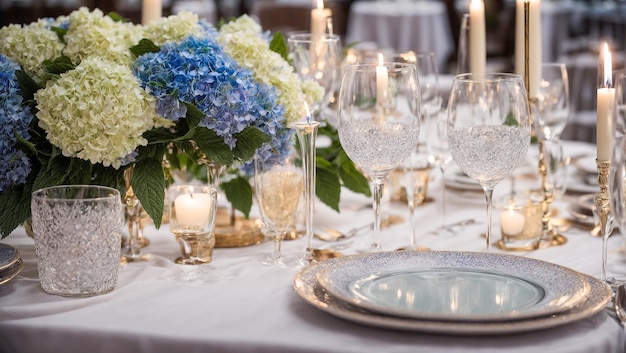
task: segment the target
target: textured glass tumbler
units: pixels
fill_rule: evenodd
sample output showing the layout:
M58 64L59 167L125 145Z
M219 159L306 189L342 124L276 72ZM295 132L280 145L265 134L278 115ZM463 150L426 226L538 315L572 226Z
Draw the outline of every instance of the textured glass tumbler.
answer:
M34 192L31 199L32 222L39 275L42 287L47 293L64 296L91 296L109 292L115 288L117 282L121 248L121 232L123 224L123 213L120 192L112 188L97 186L77 185L79 186L60 186L41 189Z

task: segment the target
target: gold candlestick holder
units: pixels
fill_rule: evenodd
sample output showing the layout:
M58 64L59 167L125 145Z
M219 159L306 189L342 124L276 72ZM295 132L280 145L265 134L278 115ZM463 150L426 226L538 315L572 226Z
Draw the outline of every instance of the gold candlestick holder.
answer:
M547 174L547 167L545 161L545 141L542 136L538 132L539 129L535 129L539 150L539 161L538 168L541 180L541 191L543 196L542 205L542 235L539 246L542 248L561 245L567 243L567 238L557 232L552 226L550 206L553 200L553 187L549 184ZM524 5L524 82L526 87L528 99L531 126L535 126L535 120L532 112L540 106L537 98L531 96L530 86L529 49L529 21L530 5L529 1L525 1Z
M596 160L598 175L597 179L600 190L594 197L594 203L598 213L600 224L600 234L603 240L602 251L602 267L601 280L606 282L607 246L607 241L611 231L611 221L609 217L610 213L609 176L611 161Z

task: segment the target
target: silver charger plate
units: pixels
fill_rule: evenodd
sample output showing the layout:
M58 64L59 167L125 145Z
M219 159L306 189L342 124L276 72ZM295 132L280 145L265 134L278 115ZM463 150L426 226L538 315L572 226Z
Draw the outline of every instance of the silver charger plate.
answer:
M569 309L582 301L591 289L581 273L552 263L524 257L480 252L427 251L423 252L382 252L353 255L329 260L328 265L316 275L319 284L336 298L367 310L384 314L419 319L457 321L507 321L548 315Z
M4 270L14 264L20 257L19 251L11 245L0 243L0 270Z
M478 322L456 322L436 320L423 320L392 316L371 312L349 304L334 297L317 283L317 273L329 265L326 261L318 264L309 266L301 270L294 279L293 286L297 294L307 303L318 309L336 317L352 322L368 326L395 330L453 335L463 335L484 336L503 335L533 331L551 328L575 322L590 317L604 309L611 299L612 293L610 287L594 277L583 275L590 288L590 292L585 300L569 310L548 316L513 321L493 322L486 321Z

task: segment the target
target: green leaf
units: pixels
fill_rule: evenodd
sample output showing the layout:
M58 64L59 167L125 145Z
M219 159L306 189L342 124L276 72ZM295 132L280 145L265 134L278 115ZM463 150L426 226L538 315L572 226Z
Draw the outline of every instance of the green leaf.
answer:
M279 54L285 61L290 62L288 55L288 47L284 37L282 33L280 32L276 32L273 36L271 41L270 44L270 50Z
M51 28L49 29L57 34L57 36L61 42L65 43L64 37L67 32L67 30L60 27L54 26L50 27Z
M193 127L186 135L175 140L176 141L181 141L193 139L196 143L201 153L209 159L223 165L228 166L232 164L234 160L233 158L233 154L228 145L224 143L223 138L218 136L215 131L202 127Z
M23 97L24 101L30 102L34 102L34 95L38 90L43 88L27 74L21 70L16 70L15 73L16 77L20 90L20 95Z
M509 126L519 126L519 123L515 117L512 112L509 112L506 117L505 120L504 125Z
M153 221L156 228L160 227L164 210L165 182L164 174L162 168L161 160L154 158L149 158L136 163L134 167L131 183L134 192L144 208Z
M76 158L70 158L70 162L69 167L70 168L66 167L67 171L66 177L63 183L71 185L84 185L91 184L92 180L91 176L92 174L92 165L89 161Z
M252 205L252 189L248 180L240 176L238 176L228 181L220 183L220 186L225 192L227 198L234 208L240 211L248 218Z
M183 103L187 108L186 119L189 130L190 129L194 127L199 126L198 125L202 119L204 119L205 115L199 108L194 105L189 103L183 102Z
M160 47L159 47L150 40L145 38L144 38L140 40L138 44L130 48L131 53L132 53L137 57L147 53L156 53L160 51Z
M237 140L236 146L233 151L234 156L238 159L245 162L250 160L253 158L256 151L262 145L267 142L271 141L270 137L268 136L259 129L255 127L247 127L240 133L234 135Z
M340 176L344 186L350 190L359 193L363 194L367 196L371 196L371 190L367 178L357 169L352 161L347 159L340 165L339 172Z
M4 238L10 234L19 226L31 216L30 201L32 188L32 184L28 182L25 184L12 187L0 193L0 213L3 217L0 217L0 239Z
M75 68L75 65L71 61L69 57L65 56L61 56L53 60L44 60L43 65L46 72L56 75L62 74Z
M339 206L341 186L339 178L332 165L328 166L322 166L323 163L319 163L316 169L316 196L323 202L335 211L339 212Z
M129 22L131 21L127 18L114 11L112 11L107 14L108 18L109 17L115 22L122 22L124 23Z
M148 140L148 144L158 144L167 143L176 139L178 136L174 133L168 129L164 128L157 128L144 132L142 136Z

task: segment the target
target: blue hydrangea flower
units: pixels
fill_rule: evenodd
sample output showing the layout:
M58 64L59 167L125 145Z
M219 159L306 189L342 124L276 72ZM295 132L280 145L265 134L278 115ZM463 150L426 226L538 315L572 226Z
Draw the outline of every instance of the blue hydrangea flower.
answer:
M292 134L284 125L285 120L283 107L277 103L278 95L273 87L256 82L250 70L239 66L235 60L226 54L215 40L209 37L199 38L191 36L177 42L169 42L162 46L160 52L145 54L138 58L133 65L134 74L157 100L157 113L168 119L177 120L184 116L180 102L193 104L205 114L199 125L215 131L232 150L236 144L236 134L251 126L258 128L272 138L272 142L259 149L258 154L264 158L270 158L277 153L282 154L287 153L288 142Z
M33 118L32 112L26 107L22 106L23 99L19 93L19 86L15 75L15 71L21 69L18 65L10 59L5 56L0 54L0 171L0 192L1 192L12 186L24 183L31 170L31 166L30 161L24 153L17 148L17 137L18 135L27 140L30 138L28 127Z

